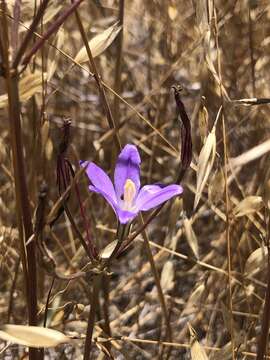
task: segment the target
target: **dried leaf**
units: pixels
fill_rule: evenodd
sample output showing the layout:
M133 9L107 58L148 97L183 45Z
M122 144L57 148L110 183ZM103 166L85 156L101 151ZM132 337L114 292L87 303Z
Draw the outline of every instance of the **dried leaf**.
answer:
M70 338L69 338L59 331L42 327L33 326L15 325L4 325L0 331L0 338L3 340L25 346L37 348L43 347L47 348L48 347L53 347L58 345L64 343L70 342Z
M208 192L208 196L211 203L215 203L219 201L222 197L224 193L225 187L225 178L223 170L221 169L220 171L216 172L212 179L211 183L209 185Z
M51 160L53 152L53 143L51 139L52 138L48 138L47 143L46 141L45 152L46 158L47 160Z
M209 30L208 14L207 3L208 2L199 0L197 1L196 2L196 7L195 12L196 10L196 17L198 28L201 34L203 34L207 31Z
M202 295L205 290L205 285L203 284L199 284L201 285L197 286L195 290L193 291L188 300L188 305L190 306L197 305L200 301Z
M161 275L161 286L164 292L167 292L173 289L174 285L174 275L175 275L173 262L169 260L164 264Z
M199 250L198 241L195 233L192 227L192 223L190 219L185 218L183 221L186 237L187 240L189 245L197 259L199 258Z
M5 265L9 267L13 267L15 262L19 255L17 252L17 250L18 252L16 244L18 243L19 234L18 236L18 230L10 227L0 226L0 268ZM4 204L2 199L0 196L0 208L3 207L8 210L6 204Z
M0 163L4 162L5 156L6 158L6 145L3 140L3 138L0 138Z
M211 72L218 86L217 87L218 90L217 91L219 92L221 88L224 97L229 101L230 99L226 89L223 84L217 72L213 62L210 55L210 51L208 55L207 53L205 59L206 59L206 63L210 72Z
M248 163L257 159L266 154L270 151L270 139L269 139L264 142L258 145L238 156L230 159L230 165L234 167L239 167L243 166Z
M202 142L206 138L208 131L208 119L209 117L208 112L205 106L203 105L202 105L199 110L198 118L199 122L199 131Z
M169 6L168 9L168 14L171 20L174 21L176 18L178 14L177 8L174 6Z
M230 333L231 331L231 321L233 325L233 328L235 328L234 322L229 309L222 301L220 302L221 310L222 314L225 327L226 327L228 332Z
M58 61L61 53L55 49L61 49L62 48L65 41L65 33L63 28L60 28L57 33L57 35L55 43L55 48L54 47L50 47L50 51L49 54L47 67L48 71L47 77L47 81L50 81L54 74L57 68Z
M42 91L42 77L41 72L35 71L37 72L28 74L21 79L19 83L20 102L21 101L26 101L32 97L34 95ZM46 79L46 74L44 74L44 78Z
M182 314L183 317L189 315L191 314L189 313L194 313L194 306L200 305L201 299L203 294L205 290L205 287L204 283L203 283L198 286L195 289L189 297L189 298L183 311Z
M208 360L208 356L206 354L205 350L201 346L197 339L197 335L195 331L190 324L188 324L190 335L190 339L191 349L190 347L191 359L194 360Z
M19 84L19 89L20 101L23 102L27 101L29 99L34 95L41 92L42 90L42 79L41 72L36 71L35 73L31 73L26 75L20 79ZM0 96L0 109L5 107L8 106L8 98L7 94L4 94ZM46 78L46 74L44 74L45 79Z
M258 196L249 196L244 199L234 208L233 213L235 217L240 217L254 213L258 211L262 208L264 204L263 203L262 197Z
M258 248L250 254L245 264L245 274L248 275L254 275L259 271L263 270L267 264L267 260L268 250L266 246L261 246L263 247Z
M264 194L263 198L265 205L266 206L267 206L269 210L270 208L270 179L265 182L264 190Z
M56 2L51 2L47 8L42 20L43 26L49 22L59 13L63 6L63 4L58 6L54 3ZM34 3L33 0L32 3ZM34 6L33 7L34 9ZM32 19L31 20L32 22ZM30 26L30 23L29 24Z
M42 153L44 152L46 144L48 139L49 133L49 123L48 119L45 119L45 120L41 128L41 148Z
M171 211L170 216L168 220L169 222L168 226L169 234L171 235L175 233L176 229L176 224L178 220L180 217L183 207L183 202L182 198L176 197L173 201L171 208Z
M20 26L19 28L19 32L22 32L27 31L33 20L33 17L38 6L39 7L40 5L42 0L35 0L37 1L29 0L21 0L21 14L20 19L24 26ZM59 5L55 4L57 3L53 1L51 1L48 5L44 14L42 21L43 26L52 20L59 12L63 6L63 4ZM15 5L15 0L8 0L7 3L10 13L13 13L14 3Z
M214 162L216 150L216 144L215 125L214 125L212 130L209 134L203 147L200 153L198 163L197 180L196 193L194 203L194 209L196 208L199 202L203 190L212 168Z
M110 257L118 243L118 240L115 240L110 243L103 249L102 250L100 254L100 256L102 259L106 259L110 258Z
M120 26L118 26L118 22L99 34L89 41L89 47L90 47L93 58L101 54L108 47L109 47L121 30L123 28ZM80 49L74 60L75 62L82 63L88 61L88 57L87 52L85 46L84 47Z
M229 341L222 347L220 351L216 352L215 352L213 356L211 356L211 360L231 360L232 358L232 346L231 341ZM245 342L246 336L246 330L241 330L239 331L235 331L234 336L234 345L236 349L237 347L239 353L243 350Z

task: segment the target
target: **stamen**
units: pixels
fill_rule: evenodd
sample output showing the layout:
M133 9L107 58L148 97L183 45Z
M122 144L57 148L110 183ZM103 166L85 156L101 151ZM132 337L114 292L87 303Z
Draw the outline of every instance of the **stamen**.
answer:
M124 186L124 206L126 210L130 210L132 208L134 199L136 194L136 187L133 181L129 179L127 179Z

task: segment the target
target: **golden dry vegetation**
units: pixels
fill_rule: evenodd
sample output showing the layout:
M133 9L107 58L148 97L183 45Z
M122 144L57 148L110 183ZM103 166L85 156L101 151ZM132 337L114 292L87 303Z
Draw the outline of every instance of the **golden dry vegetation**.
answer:
M150 0L43 1L33 0L0 0L0 17L0 339L0 359L7 359L119 359L190 359L195 360L264 359L268 351L268 336L270 321L270 261L269 254L270 164L270 106L270 3L266 0ZM101 196L88 192L88 179L79 165L79 160L92 160L112 176L119 149L128 143L136 145L142 157L141 183L174 183L182 170L181 159L183 152L183 124L175 103L173 85L181 85L180 96L190 120L193 148L191 164L182 178L183 195L167 202L152 218L149 212L137 217L122 241L134 238L119 256L113 252L116 245L117 220L111 208ZM148 225L142 230L143 220Z

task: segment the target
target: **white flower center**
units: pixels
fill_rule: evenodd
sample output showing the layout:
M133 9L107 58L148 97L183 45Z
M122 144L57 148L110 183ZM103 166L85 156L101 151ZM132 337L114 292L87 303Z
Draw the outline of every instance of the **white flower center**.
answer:
M127 179L124 186L123 202L123 206L124 210L132 211L134 199L135 198L136 194L136 187L134 183L131 179Z

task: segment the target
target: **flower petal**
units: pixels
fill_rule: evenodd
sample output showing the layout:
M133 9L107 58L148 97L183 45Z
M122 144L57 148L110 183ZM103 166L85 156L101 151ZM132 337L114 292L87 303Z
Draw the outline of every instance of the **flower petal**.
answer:
M105 199L110 205L113 209L117 216L117 205L114 199L109 195L103 191L103 190L91 185L89 187L90 192L91 191L97 193L103 196Z
M138 212L132 212L121 209L117 204L109 195L105 193L100 189L99 189L94 186L90 185L89 188L89 190L99 194L103 196L105 199L110 205L114 211L116 216L121 224L125 224L133 219L137 216Z
M137 216L138 212L139 211L133 212L129 212L131 211L124 210L119 207L116 208L116 213L119 220L121 224L125 224L129 222L135 218Z
M136 189L136 194L138 193L140 186L140 165L141 161L139 153L136 146L127 144L123 149L119 155L117 161L115 169L114 176L115 191L118 199L120 199L124 192L124 186L127 179L132 180L135 185Z
M174 184L161 188L160 186L156 185L147 185L143 187L140 191L136 200L136 204L135 205L137 210L140 211L146 211L158 206L175 196L180 194L183 192L183 188L179 185Z
M79 164L83 167L87 166L86 168L86 172L89 179L95 188L101 191L100 193L108 195L116 204L116 196L114 188L112 183L109 177L108 176L102 169L92 162L82 162Z

